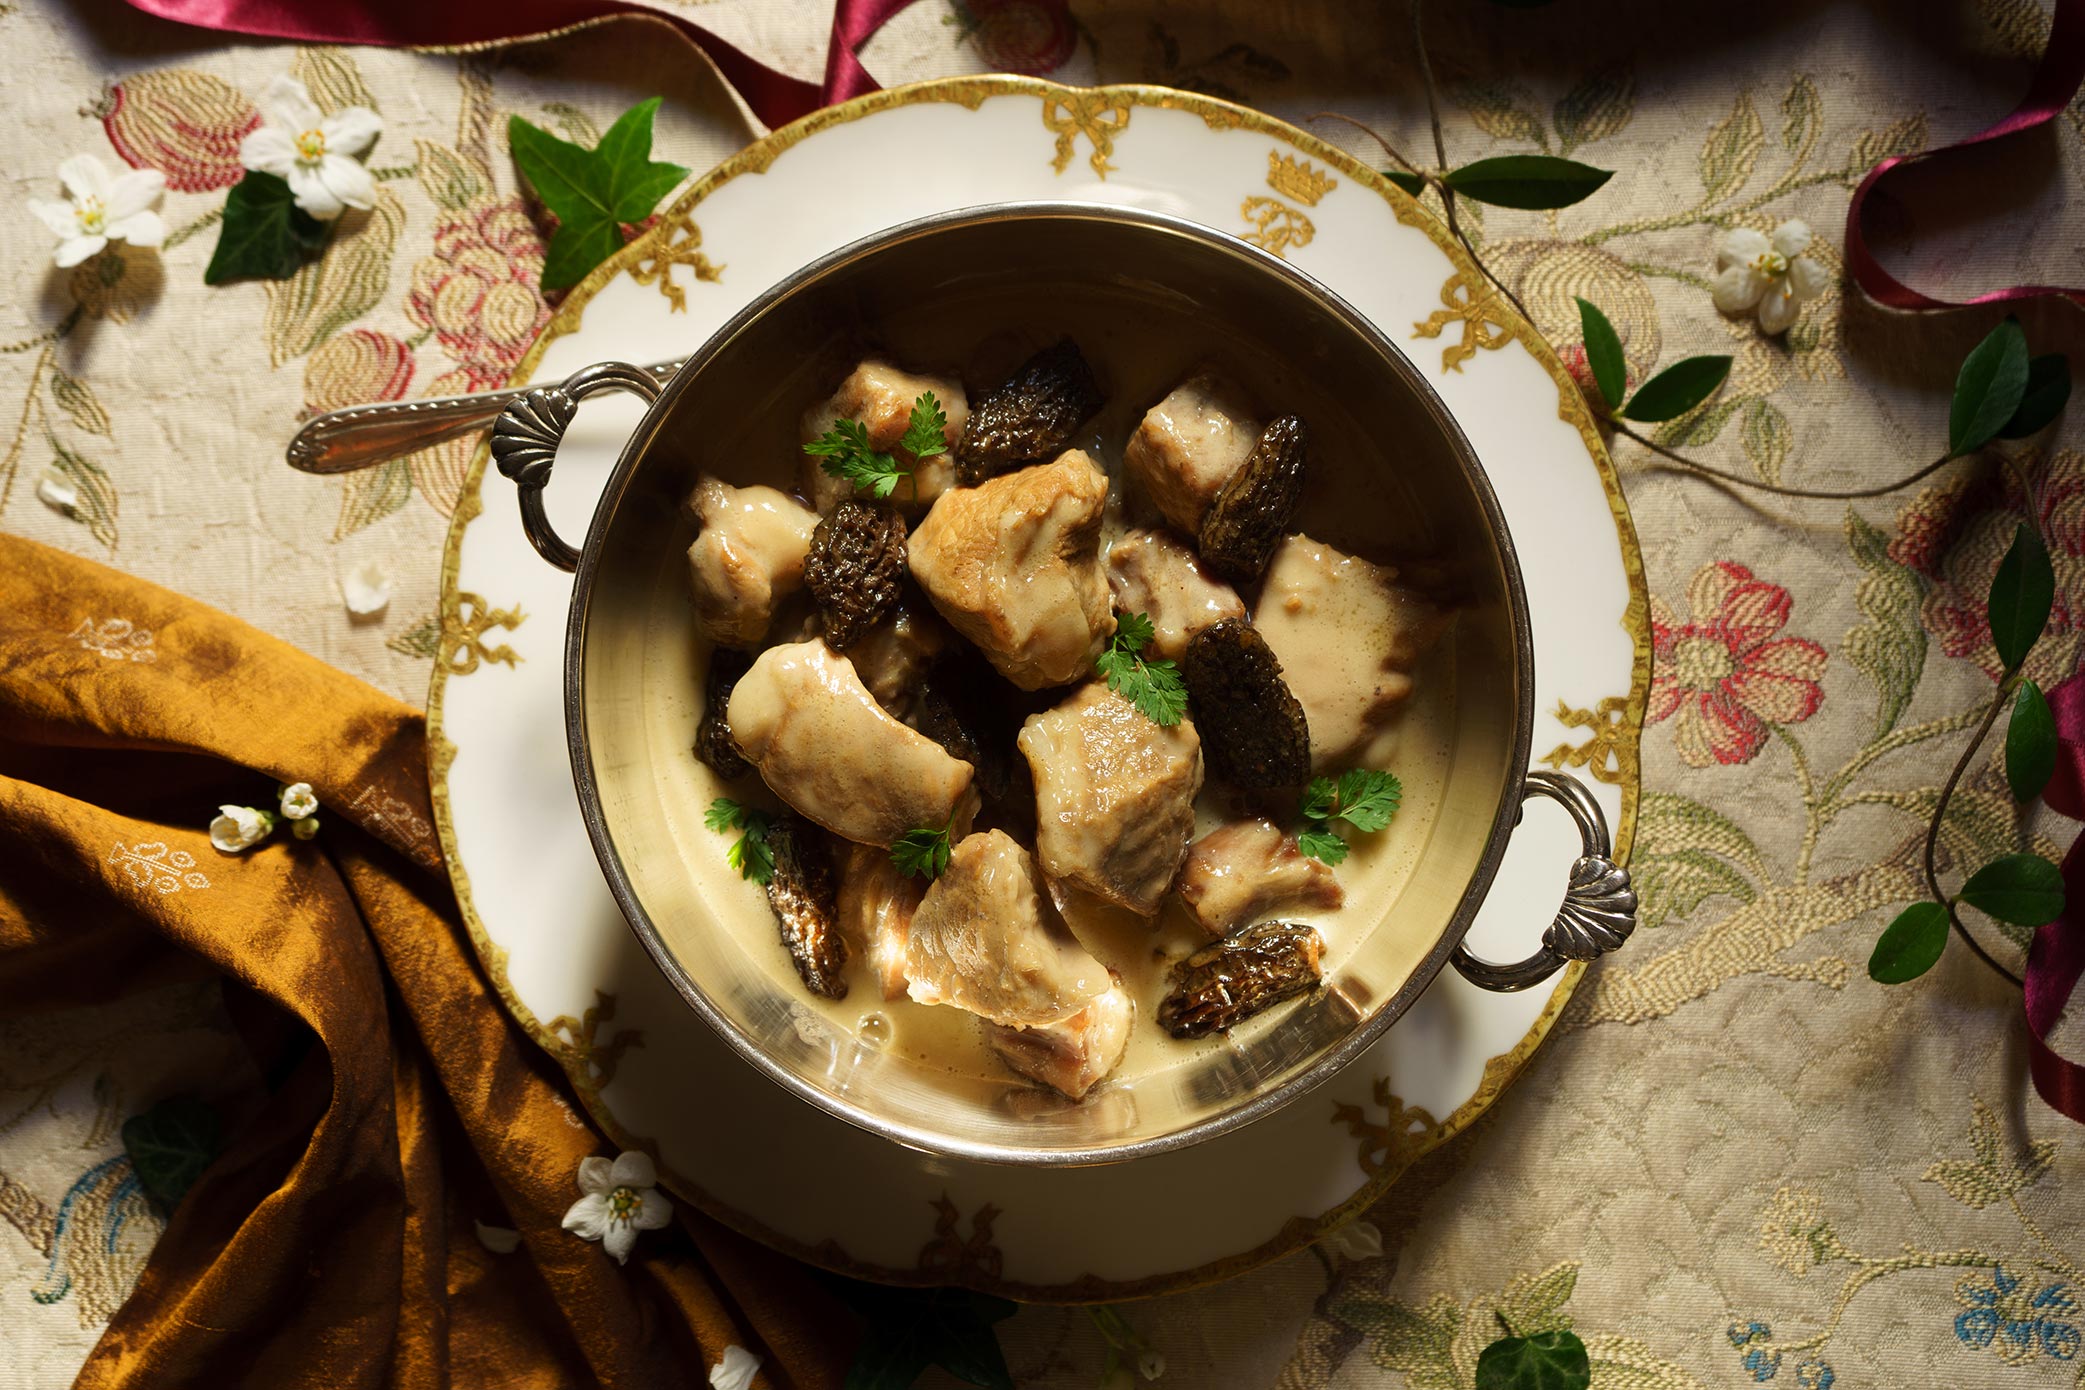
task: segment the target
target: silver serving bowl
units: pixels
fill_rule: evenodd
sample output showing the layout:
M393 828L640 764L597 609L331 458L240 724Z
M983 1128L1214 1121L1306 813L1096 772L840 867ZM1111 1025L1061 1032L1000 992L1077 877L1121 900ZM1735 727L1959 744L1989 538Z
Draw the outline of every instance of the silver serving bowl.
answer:
M1122 1161L1182 1147L1253 1122L1319 1084L1364 1052L1450 962L1485 989L1518 990L1619 945L1633 927L1635 902L1593 797L1571 777L1527 769L1535 702L1528 612L1512 541L1485 473L1445 407L1401 351L1335 294L1283 261L1227 234L1154 213L1095 204L1000 205L930 217L869 237L805 267L749 305L671 374L608 362L520 396L500 416L492 446L502 472L518 484L524 527L544 558L576 574L566 638L565 707L572 768L587 829L612 893L658 967L688 1003L751 1065L807 1102L891 1140L949 1157L1040 1166ZM1444 677L1453 681L1449 768L1419 866L1392 901L1348 905L1344 930L1360 933L1316 993L1236 1031L1223 1046L1181 1049L1181 1061L1106 1084L1081 1104L1049 1101L1017 1079L960 1075L833 1025L809 1008L754 894L725 875L687 774L700 679L682 557L693 535L680 506L699 467L738 482L791 483L797 418L851 363L854 331L943 313L972 322L1037 318L1037 309L1087 322L1123 322L1187 345L1228 345L1250 388L1311 420L1314 439L1372 447L1367 490L1390 493L1446 564L1461 610ZM1528 959L1503 965L1477 960L1461 946L1529 793L1558 799L1580 825L1584 854L1570 868L1565 906ZM556 535L541 506L559 438L582 397L605 390L628 390L649 400L576 549ZM726 914L762 913L761 931L731 930Z

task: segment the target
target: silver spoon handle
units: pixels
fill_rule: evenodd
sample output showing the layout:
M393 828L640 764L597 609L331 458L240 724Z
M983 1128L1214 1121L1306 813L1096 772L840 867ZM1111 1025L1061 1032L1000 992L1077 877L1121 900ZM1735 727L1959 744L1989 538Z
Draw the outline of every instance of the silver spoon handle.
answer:
M316 474L340 474L375 465L489 427L509 404L522 396L527 388L513 388L455 396L387 402L350 407L324 413L310 419L291 440L286 451L287 463L297 470ZM663 384L681 366L680 360L643 368Z

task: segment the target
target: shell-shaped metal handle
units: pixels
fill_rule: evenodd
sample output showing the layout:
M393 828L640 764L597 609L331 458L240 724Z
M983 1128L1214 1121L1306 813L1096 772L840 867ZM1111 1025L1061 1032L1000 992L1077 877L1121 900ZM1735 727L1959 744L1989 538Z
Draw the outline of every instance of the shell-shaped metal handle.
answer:
M543 492L548 483L558 446L582 399L605 390L624 390L656 403L663 388L653 371L624 363L606 362L582 368L557 385L531 388L503 408L491 431L490 452L501 472L517 485L523 528L532 545L548 562L567 572L576 570L581 553L558 536L544 509Z
M1627 871L1613 861L1611 840L1602 810L1590 791L1576 779L1556 771L1531 770L1525 778L1522 796L1542 795L1561 803L1581 830L1582 854L1571 866L1563 906L1544 933L1540 950L1520 962L1504 965L1483 961L1459 944L1451 960L1464 977L1482 988L1502 992L1523 990L1542 983L1571 960L1590 960L1620 947L1635 930L1638 901Z

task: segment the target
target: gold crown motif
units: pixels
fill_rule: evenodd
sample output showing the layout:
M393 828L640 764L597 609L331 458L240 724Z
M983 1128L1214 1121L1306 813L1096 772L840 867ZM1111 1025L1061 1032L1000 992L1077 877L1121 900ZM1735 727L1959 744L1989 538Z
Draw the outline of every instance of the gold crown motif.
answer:
M1268 185L1277 191L1310 206L1315 206L1328 191L1337 186L1336 181L1313 167L1307 162L1294 157L1283 157L1278 152L1269 151Z

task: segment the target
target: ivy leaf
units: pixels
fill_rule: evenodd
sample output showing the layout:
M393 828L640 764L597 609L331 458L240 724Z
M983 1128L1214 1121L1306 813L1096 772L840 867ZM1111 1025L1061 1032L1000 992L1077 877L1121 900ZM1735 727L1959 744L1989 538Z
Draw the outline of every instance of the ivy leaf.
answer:
M1899 913L1878 939L1868 964L1870 978L1882 984L1903 983L1923 975L1939 960L1947 944L1949 925L1947 910L1942 904L1928 900L1912 904Z
M963 1383L992 1390L1014 1390L1014 1384L992 1325L1014 1314L1017 1306L1007 1300L958 1289L907 1290L866 1288L846 1281L839 1292L866 1320L863 1338L844 1384L846 1390L909 1390L928 1367L938 1365Z
M1618 334L1602 311L1583 298L1577 298L1586 355L1600 393L1610 411L1621 407L1626 385L1626 365Z
M2050 708L2042 691L2033 680L2023 680L2018 689L2008 726L2005 747L2005 766L2008 783L2016 800L2026 804L2040 794L2054 772L2057 748L2056 732Z
M1590 1360L1582 1340L1573 1332L1558 1329L1526 1337L1508 1337L1492 1343L1479 1355L1475 1377L1476 1390L1585 1390L1591 1384Z
M1949 457L1968 454L1988 443L2013 419L2023 400L2029 380L2029 359L2025 334L2016 318L2008 317L1968 353L1959 371L1951 403L1949 423Z
M592 151L564 140L516 115L510 117L508 133L517 166L561 224L546 253L541 283L544 291L571 287L623 245L621 226L641 221L689 171L684 167L650 159L654 118L661 99L654 97L630 109L612 125Z
M306 255L322 248L327 238L328 226L298 209L288 182L276 175L250 169L227 196L218 243L203 278L210 286L241 278L288 279L303 265Z
M1989 621L1993 642L2006 670L2016 670L2022 665L2044 629L2051 612L2054 594L2053 568L2045 547L2030 523L2022 522L1992 581L1988 603Z
M1387 180L1414 198L1420 197L1426 185L1424 178L1419 174L1401 170L1384 170L1383 175Z
M121 1129L122 1142L144 1189L167 1213L174 1208L219 1151L221 1136L219 1116L209 1105L192 1096L176 1096L126 1120Z
M2002 922L2035 928L2055 919L2063 911L2065 894L2061 872L2056 865L2034 854L2017 853L2000 857L1972 874L1960 891L1960 900Z
M1548 210L1572 205L1590 196L1612 177L1612 172L1555 156L1522 154L1484 158L1446 173L1443 181L1457 192L1484 204L1525 210Z
M1726 355L1689 357L1673 364L1647 381L1620 411L1625 418L1649 422L1664 421L1683 414L1712 395L1728 375L1733 359Z
M2014 440L2031 436L2047 426L2065 406L2071 392L2067 356L2057 353L2032 358L2028 364L2027 380L2022 397L2012 416L1998 432L1998 438Z

